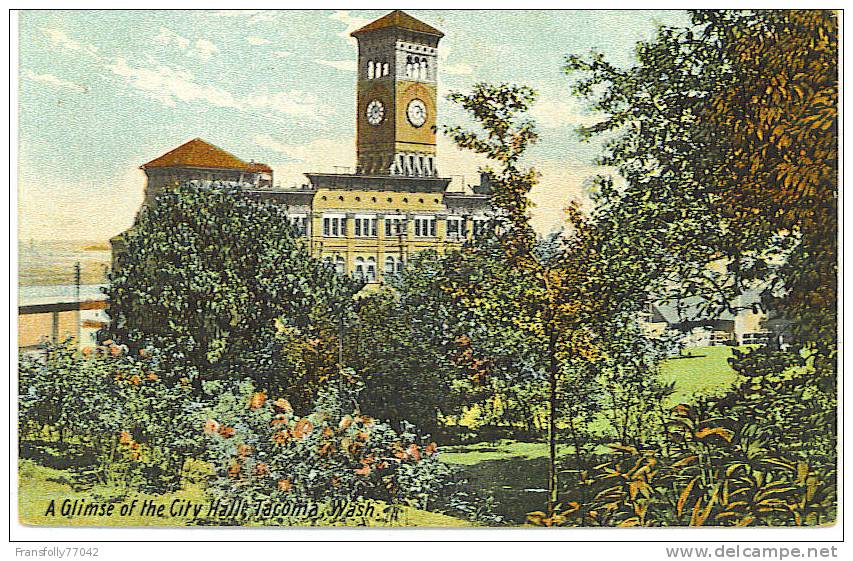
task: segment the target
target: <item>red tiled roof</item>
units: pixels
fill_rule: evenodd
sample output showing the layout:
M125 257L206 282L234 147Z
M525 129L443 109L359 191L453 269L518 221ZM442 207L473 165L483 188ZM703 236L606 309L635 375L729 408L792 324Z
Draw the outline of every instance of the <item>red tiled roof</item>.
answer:
M272 173L272 168L268 165L263 163L255 162L250 162L248 165L252 171L260 172L265 173Z
M352 36L356 37L360 34L384 28L398 28L443 37L443 33L435 28L419 20L400 10L394 10L388 14L374 21L351 33Z
M250 171L257 171L252 167L258 164L250 164L223 150L199 138L196 138L141 166L142 169L157 167L190 167L230 169Z

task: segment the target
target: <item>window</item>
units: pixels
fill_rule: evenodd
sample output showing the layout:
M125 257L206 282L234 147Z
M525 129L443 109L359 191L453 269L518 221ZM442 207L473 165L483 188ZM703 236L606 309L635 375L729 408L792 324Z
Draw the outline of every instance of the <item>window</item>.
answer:
M307 234L308 220L306 215L302 214L294 214L288 216L288 220L295 231L297 236L304 236Z
M374 65L373 61L368 61L367 64L367 75L368 79L373 79L374 77Z
M369 257L365 259L364 257L356 257L355 262L355 269L354 274L356 278L366 282L376 282L376 261L374 257Z
M389 238L394 237L405 236L407 232L406 221L404 216L400 215L386 215L384 220L385 228L385 237Z
M485 231L488 220L484 218L474 218L472 221L472 225L473 235L476 237L481 236Z
M436 221L435 217L427 216L418 216L414 218L415 226L415 236L420 237L436 237Z
M357 237L377 237L377 220L375 216L356 216L354 220L354 235Z
M447 238L455 238L464 237L466 232L464 230L464 217L447 217Z
M323 237L346 237L346 216L342 214L325 214L323 217Z
M337 256L334 263L335 272L342 275L346 273L346 268L345 259L341 256Z
M401 274L403 269L403 261L400 257L392 255L388 255L385 260L384 275L386 278Z

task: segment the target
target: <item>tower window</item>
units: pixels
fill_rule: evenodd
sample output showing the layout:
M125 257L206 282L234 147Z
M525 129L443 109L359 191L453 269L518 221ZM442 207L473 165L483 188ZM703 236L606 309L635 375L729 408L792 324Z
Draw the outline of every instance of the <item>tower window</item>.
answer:
M373 61L369 60L367 63L367 75L368 79L373 79L374 77L374 65Z

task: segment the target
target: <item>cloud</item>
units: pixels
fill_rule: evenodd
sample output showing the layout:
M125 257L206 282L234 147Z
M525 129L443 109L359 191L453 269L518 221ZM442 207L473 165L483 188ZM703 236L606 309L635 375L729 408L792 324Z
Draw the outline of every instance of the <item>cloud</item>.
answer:
M438 54L439 60L439 71L444 74L455 75L469 75L473 73L474 69L470 64L463 62L450 63L448 60L452 51L451 47L439 48Z
M88 93L88 87L59 78L51 74L38 74L29 70L23 70L23 76L30 80L54 86L63 89L67 89L81 93Z
M272 43L272 41L268 39L260 37L254 36L250 36L245 39L250 45L257 46L267 45Z
M285 58L290 56L294 53L287 51L275 51L274 50L273 55L280 58Z
M350 15L349 10L339 10L329 16L329 19L342 23L346 26L344 30L338 33L337 35L345 39L353 45L357 44L356 38L351 37L350 33L368 24L371 20L369 19Z
M245 18L247 22L252 24L256 23L277 21L277 14L275 11L263 10L216 10L209 12L204 12L204 15L223 18L233 18L238 17Z
M217 86L199 83L190 70L155 64L150 67L133 66L121 57L106 66L110 71L126 80L129 86L149 97L158 101L169 107L176 107L179 102L191 103L196 102L224 108L230 108L242 111L268 111L315 121L332 113L331 107L324 104L316 95L298 90L273 92L257 91L244 96L237 95Z
M575 100L571 98L559 98L555 96L544 96L536 101L530 111L531 116L535 119L538 126L544 129L565 127L588 126L599 122L603 119L600 115L590 114Z
M131 66L121 57L106 66L113 73L126 79L130 86L150 97L157 100L170 107L177 107L177 101L190 102L203 102L219 107L240 108L240 104L231 93L215 86L196 83L191 72L162 65L152 68Z
M199 38L194 43L189 39L180 35L165 27L160 27L158 35L154 37L154 41L160 45L173 47L187 56L193 58L197 58L204 61L208 60L219 51L218 47L210 40L203 38Z
M331 107L323 104L316 95L298 90L291 91L267 92L253 92L245 98L244 105L252 109L271 110L292 116L313 119L319 119L333 112Z
M282 155L288 160L284 162L273 159L268 162L274 169L275 183L287 187L307 183L304 173L309 172L329 172L342 171L339 166L345 167L352 171L355 163L355 137L327 138L321 138L305 144L291 144L275 138L268 134L257 134L253 140L257 145Z
M353 72L357 71L357 61L353 60L324 60L318 59L313 62L323 65L332 67L342 71Z
M46 36L52 45L66 50L83 53L92 56L97 57L98 48L90 44L80 42L69 37L64 31L53 28L41 28L42 33Z

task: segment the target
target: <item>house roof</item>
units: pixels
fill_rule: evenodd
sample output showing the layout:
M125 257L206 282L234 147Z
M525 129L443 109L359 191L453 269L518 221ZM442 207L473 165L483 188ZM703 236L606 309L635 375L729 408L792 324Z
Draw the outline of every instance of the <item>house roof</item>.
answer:
M255 162L249 162L249 166L252 171L263 172L268 173L272 173L272 168L268 165L263 163Z
M361 34L385 28L396 28L423 33L440 37L445 36L442 32L400 10L395 10L351 33L354 38Z
M718 310L716 314L709 311L709 301L699 296L692 296L677 301L657 302L652 305L652 322L659 322L664 321L671 325L679 324L685 322L694 322L716 320L734 320L736 314L729 310ZM734 310L760 307L763 288L747 288L731 303Z
M259 167L265 164L248 163L222 149L199 138L196 138L180 146L141 166L142 169L162 167L187 167L231 169L245 171L261 171Z

